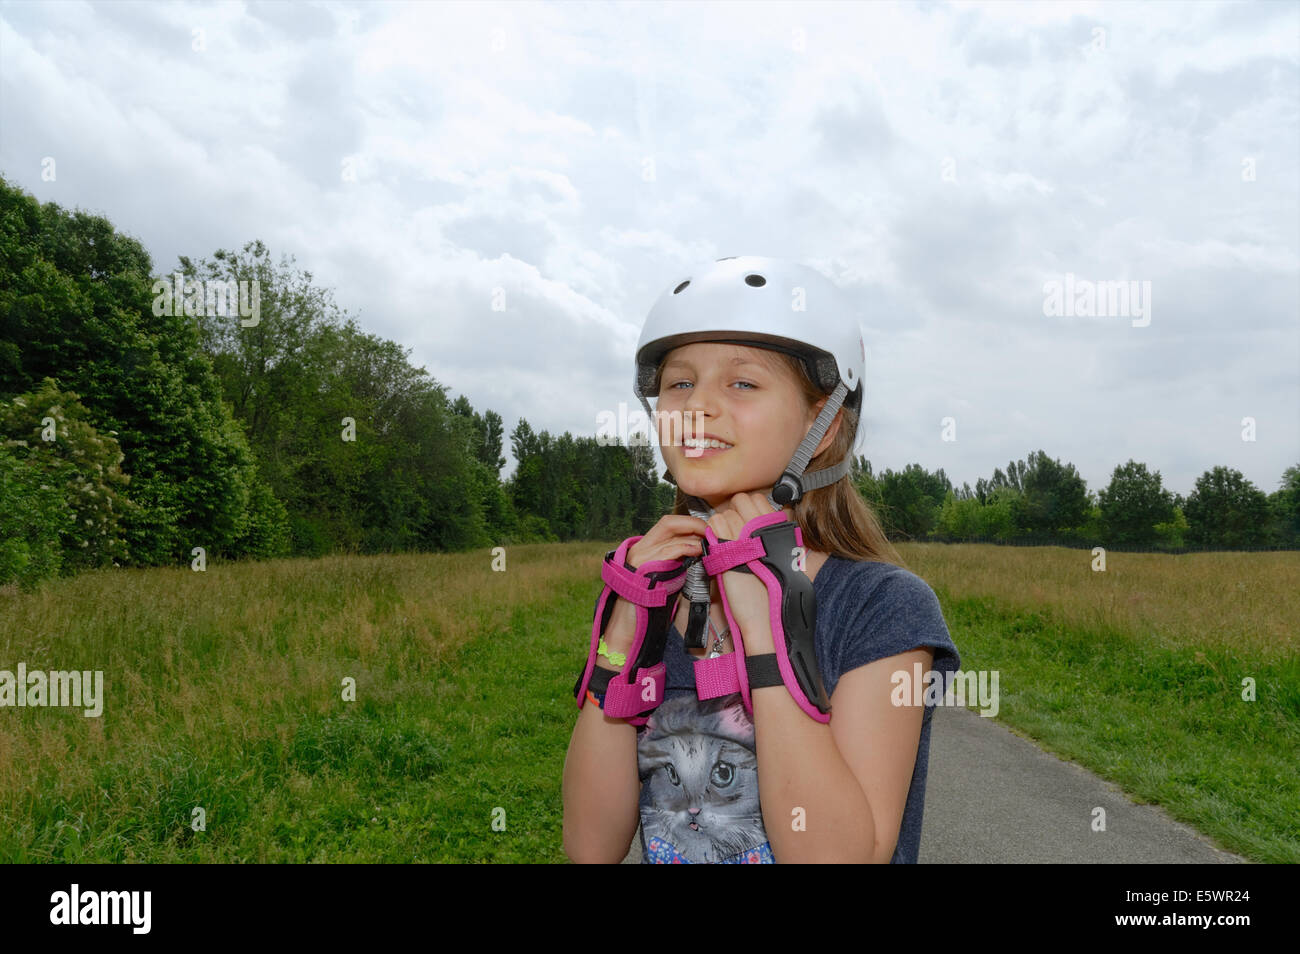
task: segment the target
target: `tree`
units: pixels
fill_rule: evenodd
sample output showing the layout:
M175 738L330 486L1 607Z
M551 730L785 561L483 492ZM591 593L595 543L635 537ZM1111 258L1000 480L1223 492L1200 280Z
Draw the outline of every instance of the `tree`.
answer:
M1000 488L1013 490L1018 496L1022 491L1023 477L1026 471L1026 463L1022 461L1009 461L1005 475L1001 469L995 468L992 478L988 480L981 478L977 479L974 495L979 499L982 504L987 503L992 496L994 491Z
M289 510L295 552L314 555L335 550L386 552L415 549L457 550L491 544L514 521L498 480L499 456L484 446L487 425L463 396L451 402L445 388L409 361L409 348L367 333L333 303L332 291L315 286L310 272L298 270L289 256L275 262L266 246L254 240L237 252L221 250L198 262L181 257L182 274L208 282L257 284L260 313L252 326L208 313L196 316L202 340L222 378L224 389L277 493Z
M509 495L513 506L520 516L528 515L540 519L543 508L543 465L540 442L525 418L521 418L511 433L512 453L516 461L516 469L509 482Z
M78 394L89 415L86 423L99 434L115 433L131 480L129 497L137 506L120 515L131 562L148 565L187 559L192 547L204 546L210 554L240 555L252 521L271 514L255 505L260 476L244 435L221 399L220 384L200 346L196 326L183 310L155 307L150 258L137 240L118 234L106 219L45 204L0 179L0 400L34 390L48 377L59 390Z
M932 475L918 464L908 464L901 473L886 469L880 477L878 487L883 520L888 530L909 540L925 537L934 526L940 506L951 489L951 484L941 468Z
M982 506L978 500L962 498L956 492L947 494L936 518L936 533L943 539L953 541L967 541L976 539L979 534L979 519Z
M12 402L0 402L0 441L7 437L13 454L26 462L48 484L58 489L69 518L59 537L63 555L59 565L66 570L97 568L128 560L127 546L118 522L132 505L126 495L129 478L119 468L124 456L112 435L99 435L90 422L91 415L74 394L58 391L52 378L45 378L40 388L15 397Z
M46 474L28 458L24 459L17 441L0 439L0 587L15 583L24 590L32 590L44 579L58 575L62 568L64 550L62 537L72 529L75 514L65 504L62 485L49 483Z
M1288 468L1284 473L1278 490L1269 495L1269 504L1272 521L1272 538L1275 545L1283 547L1300 547L1300 464Z
M1160 539L1155 526L1174 520L1173 495L1162 486L1160 472L1150 473L1145 464L1131 460L1115 468L1109 486L1098 493L1102 520L1107 540L1115 544L1151 544Z
M497 477L506 460L501 454L503 430L502 420L499 414L490 410L481 415L474 411L467 397L461 394L452 405L453 413L471 422L475 436L471 446L473 456L491 470Z
M480 458L490 469L495 479L499 479L500 470L505 466L506 460L502 453L504 429L501 415L490 409L482 414L480 430L483 439L479 442Z
M1020 528L1036 535L1055 536L1082 525L1087 517L1091 503L1085 482L1070 463L1063 464L1049 457L1041 450L1029 454L1025 468L1016 475L1022 494L1018 501L1017 523Z
M881 499L879 483L874 475L871 461L860 455L852 460L850 471L850 478L862 498L876 513L878 517L882 515L883 504Z
M1218 466L1200 476L1187 500L1185 512L1188 525L1187 538L1190 543L1206 546L1229 548L1267 545L1269 509L1267 497L1238 471L1222 466Z

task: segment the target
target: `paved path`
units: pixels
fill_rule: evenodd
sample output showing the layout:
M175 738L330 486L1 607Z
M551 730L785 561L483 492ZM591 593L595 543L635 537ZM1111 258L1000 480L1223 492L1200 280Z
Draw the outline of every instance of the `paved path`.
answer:
M1246 860L1219 849L1194 830L1174 820L1158 807L1134 805L1117 787L1078 766L1045 752L992 719L963 708L937 707L933 717L927 791L919 859L921 863L1234 863ZM1091 831L1094 807L1105 808L1106 832Z
M1051 755L994 720L967 709L938 707L933 715L929 772L919 862L924 863L1240 863L1246 859L1218 849L1196 831L1174 820L1157 807L1134 805L1117 787L1074 764ZM1093 808L1105 808L1106 832L1092 832ZM640 837L638 832L625 863L640 863Z

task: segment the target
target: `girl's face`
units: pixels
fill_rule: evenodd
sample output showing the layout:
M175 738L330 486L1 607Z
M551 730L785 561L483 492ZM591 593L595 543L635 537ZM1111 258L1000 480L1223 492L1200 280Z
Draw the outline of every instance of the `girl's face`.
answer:
M656 414L659 439L666 462L682 492L702 498L717 510L731 510L730 499L737 493L768 492L782 474L827 398L808 408L803 392L787 367L775 354L764 349L729 344L702 342L673 349L663 363ZM712 436L732 446L701 451L683 444L688 439ZM816 454L827 448L838 428L839 414L816 450Z

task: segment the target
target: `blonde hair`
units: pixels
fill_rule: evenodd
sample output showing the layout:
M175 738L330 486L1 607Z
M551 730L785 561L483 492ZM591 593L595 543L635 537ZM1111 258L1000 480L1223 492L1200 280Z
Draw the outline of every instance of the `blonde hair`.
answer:
M848 478L843 478L826 487L808 491L794 505L794 521L800 528L804 543L808 549L847 559L887 563L904 567L902 558L887 538L875 513ZM810 460L806 472L834 466L851 455L858 414L845 405L837 413L841 425L828 448ZM783 352L759 348L778 367L784 366L799 387L809 410L825 395L812 381L803 362ZM677 486L673 514L690 515L690 498ZM663 366L661 361L656 383L657 391Z

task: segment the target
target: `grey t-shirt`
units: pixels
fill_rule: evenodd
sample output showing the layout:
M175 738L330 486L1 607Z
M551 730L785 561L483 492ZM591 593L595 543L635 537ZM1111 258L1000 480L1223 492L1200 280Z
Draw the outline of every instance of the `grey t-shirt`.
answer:
M694 658L686 652L675 625L670 628L665 655L667 670L665 699L637 736L643 859L646 863L768 863L774 861L759 805L753 722L737 693L703 702L695 696ZM920 577L896 565L830 556L812 580L817 607L815 647L827 695L831 697L842 674L869 663L923 646L934 650L933 671L957 670L961 662L932 589ZM918 752L892 863L917 862L927 774L932 705L925 706Z

